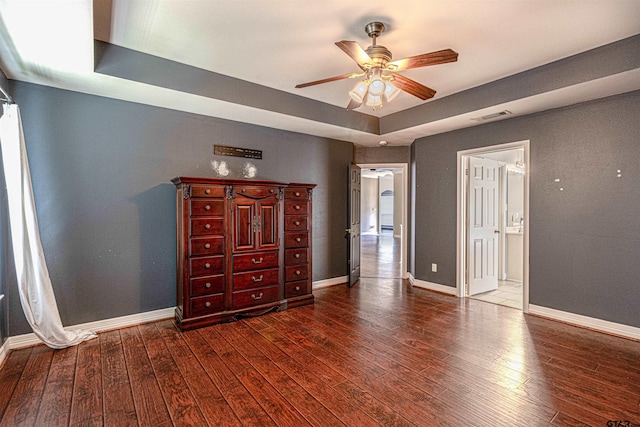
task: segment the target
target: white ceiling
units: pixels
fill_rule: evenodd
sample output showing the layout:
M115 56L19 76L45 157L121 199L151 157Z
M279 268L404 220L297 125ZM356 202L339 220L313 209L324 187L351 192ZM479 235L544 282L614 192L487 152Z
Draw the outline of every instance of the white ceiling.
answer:
M333 43L340 40L355 40L365 49L370 43L364 31L365 24L376 19L384 22L388 29L377 41L392 51L395 59L448 48L460 53L458 62L406 71L402 74L437 90L432 101L421 101L405 92L376 112L363 105L358 111L379 117L414 107L640 33L640 0L482 0L326 1L282 0L126 0L66 1L0 0L0 65L9 78L72 90L350 141L362 145L373 145L383 138L393 145L406 145L418 137L478 124L469 119L496 110L487 108L461 116L451 116L432 123L378 135L263 110L96 73L93 68L93 38L131 49L341 107L346 107L354 80L345 80L297 90L295 84L357 71L357 65ZM640 72L633 72L538 95L495 107L511 110L515 116L640 88Z

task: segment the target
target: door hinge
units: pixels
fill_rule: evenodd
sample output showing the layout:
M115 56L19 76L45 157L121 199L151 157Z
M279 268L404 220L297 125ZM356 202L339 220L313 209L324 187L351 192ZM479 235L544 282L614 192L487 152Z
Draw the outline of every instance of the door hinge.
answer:
M469 168L465 169L465 175L468 176L469 176L469 169L467 169Z

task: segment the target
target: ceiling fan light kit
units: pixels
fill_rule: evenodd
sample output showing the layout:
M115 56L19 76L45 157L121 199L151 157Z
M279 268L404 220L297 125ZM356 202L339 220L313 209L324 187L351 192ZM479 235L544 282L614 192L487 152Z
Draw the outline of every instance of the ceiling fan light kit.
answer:
M371 22L365 26L365 31L372 40L372 44L365 50L355 41L340 41L335 44L354 60L363 72L359 73L351 73L296 85L297 89L349 78L364 77L349 93L351 99L347 107L348 110L359 108L363 103L375 109L382 107L383 97L388 102L397 97L401 90L417 97L423 101L434 96L436 91L397 73L404 70L458 61L458 54L449 48L443 50L392 61L392 53L385 47L377 44L377 37L386 29L382 22Z

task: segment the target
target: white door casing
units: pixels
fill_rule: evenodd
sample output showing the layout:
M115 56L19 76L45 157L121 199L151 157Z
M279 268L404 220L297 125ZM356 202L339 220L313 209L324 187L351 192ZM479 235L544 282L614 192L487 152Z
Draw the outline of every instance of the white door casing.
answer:
M468 250L468 296L493 290L498 288L498 274L499 220L499 173L500 163L494 160L469 157L469 169Z
M360 279L360 267L361 225L360 221L361 215L361 168L353 163L349 168L349 172L350 180L349 185L348 208L348 228L346 230L346 236L349 240L348 247L348 287L352 286Z

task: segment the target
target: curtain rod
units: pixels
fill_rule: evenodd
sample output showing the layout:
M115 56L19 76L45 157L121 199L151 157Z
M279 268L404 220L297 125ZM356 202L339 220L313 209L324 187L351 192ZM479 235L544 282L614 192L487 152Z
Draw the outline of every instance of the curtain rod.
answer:
M1 85L0 87L0 91L4 96L3 100L2 98L1 100L9 103L14 104L15 102L11 96L8 93Z

